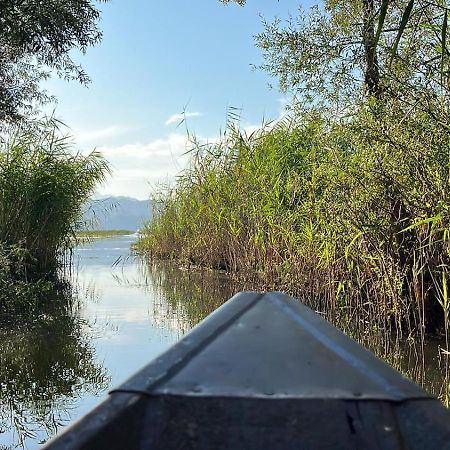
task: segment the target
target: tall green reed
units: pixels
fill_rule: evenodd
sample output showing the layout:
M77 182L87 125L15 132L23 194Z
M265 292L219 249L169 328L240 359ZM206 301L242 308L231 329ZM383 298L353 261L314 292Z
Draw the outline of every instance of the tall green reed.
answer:
M349 118L342 120L326 118L319 115L296 115L248 135L232 122L221 140L208 145L195 144L188 169L182 173L174 187L161 193L158 210L143 232L139 245L141 250L160 258L175 258L190 263L225 269L244 279L253 280L260 289L279 289L291 293L345 328L368 334L372 328L394 331L400 336L448 330L448 306L446 283L448 277L448 238L449 160L450 136L442 131L436 119L419 112L401 110L402 106L393 104L380 113L364 108Z
M11 295L15 289L26 293L18 300L30 303L35 296L30 293L50 289L64 265L67 252L74 244L76 237L76 229L81 225L83 206L99 184L103 181L109 172L107 163L98 152L94 151L85 156L73 150L73 144L69 137L63 136L54 123L48 123L39 130L28 131L20 130L11 134L0 145L0 281L2 287L1 309L5 312L11 302L5 299L17 299L17 295Z

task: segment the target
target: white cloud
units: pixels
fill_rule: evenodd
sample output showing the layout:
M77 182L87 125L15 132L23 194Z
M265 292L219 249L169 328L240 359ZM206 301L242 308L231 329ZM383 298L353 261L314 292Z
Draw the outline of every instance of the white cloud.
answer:
M146 199L163 184L173 185L178 174L187 167L191 155L189 151L193 145L186 133L174 132L166 136L149 141L140 141L121 144L114 140L105 142L101 145L97 145L97 150L101 152L111 165L112 174L104 185L98 190L97 195L123 195L142 199ZM99 139L127 133L129 129L122 127L111 127L93 132L83 132L84 139ZM263 124L242 123L242 129L247 135L260 129ZM207 137L197 136L198 144L218 142L220 136ZM190 113L197 117L201 113ZM276 121L270 125L266 125L269 129Z
M184 113L180 113L171 115L167 120L165 123L166 126L171 124L178 123L185 119L189 118L200 117L204 115L200 112L186 112Z
M163 138L158 139L145 143L136 143L117 146L105 146L97 148L110 163L113 173L105 185L99 190L99 194L118 195L127 195L141 199L148 198L153 187L163 182L173 181L176 175L185 168L190 156L186 153L190 147L186 134L175 133Z
M117 125L112 126L100 129L89 130L78 132L74 129L74 138L75 142L82 144L102 145L104 141L135 131L136 128Z

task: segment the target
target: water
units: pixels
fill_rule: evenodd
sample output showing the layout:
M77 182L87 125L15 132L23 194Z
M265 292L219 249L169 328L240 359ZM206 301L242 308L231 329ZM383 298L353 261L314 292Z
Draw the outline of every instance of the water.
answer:
M123 236L100 240L80 246L75 252L77 305L71 312L44 315L22 329L0 330L0 449L26 448L35 449L70 422L88 411L106 396L109 389L118 385L175 342L203 316L209 313L209 309L199 308L194 315L176 304L176 295L185 294L182 287L177 284L177 276L172 277L170 293L164 289L173 272L181 273L176 267L161 270L154 266L150 267L129 256L129 248L136 236ZM230 294L225 281L220 279L220 275L209 273L206 277L196 274L208 281L208 288L189 293L194 303L208 305L206 290L211 289L210 296L216 296L209 308L214 308Z
M186 332L236 292L252 286L236 286L223 274L211 271L188 271L166 263L148 263L130 256L129 248L137 236L124 236L100 240L80 246L75 253L75 304L69 311L47 312L30 324L20 328L0 329L0 450L20 448L35 449L57 432L88 411L106 397L108 390L122 382L174 343ZM423 344L423 352L410 342L392 342L379 335L366 333L360 340L382 357L447 403L449 392L448 360L439 355L440 341L429 341Z

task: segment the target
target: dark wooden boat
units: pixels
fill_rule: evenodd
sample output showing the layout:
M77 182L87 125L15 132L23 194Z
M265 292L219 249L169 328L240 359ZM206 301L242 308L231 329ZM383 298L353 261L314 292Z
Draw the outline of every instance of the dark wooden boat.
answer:
M390 367L296 300L280 293L239 293L196 327L182 340L119 387L110 392L109 398L47 445L47 449L345 449L450 449L450 413L441 403Z

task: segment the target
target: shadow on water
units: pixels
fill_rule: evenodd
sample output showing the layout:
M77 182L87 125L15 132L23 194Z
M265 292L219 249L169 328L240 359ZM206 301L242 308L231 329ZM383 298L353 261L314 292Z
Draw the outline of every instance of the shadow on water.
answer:
M58 429L72 419L70 412L79 397L87 392L97 395L108 387L109 379L106 370L95 361L95 352L92 345L87 322L79 317L79 307L71 297L57 303L64 306L50 307L34 321L14 327L2 326L0 332L0 449L26 447L29 442L43 442L56 433ZM8 445L2 446L2 440Z

